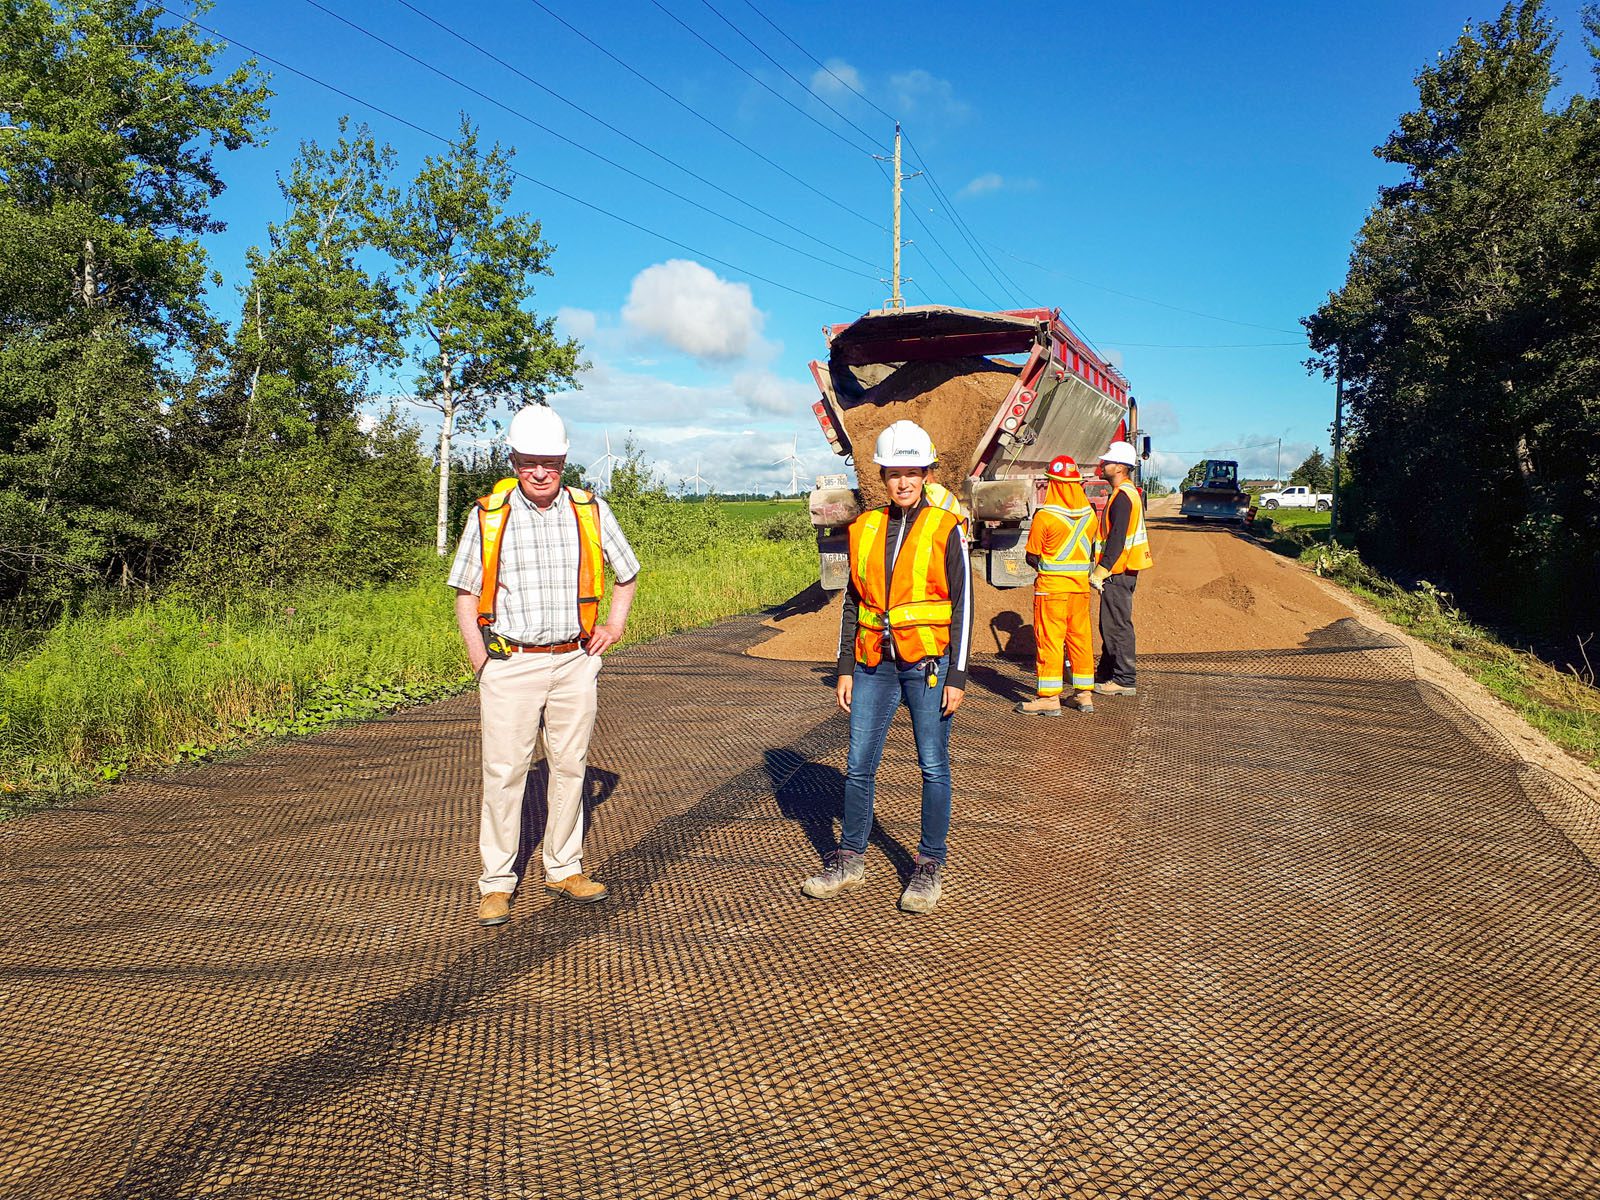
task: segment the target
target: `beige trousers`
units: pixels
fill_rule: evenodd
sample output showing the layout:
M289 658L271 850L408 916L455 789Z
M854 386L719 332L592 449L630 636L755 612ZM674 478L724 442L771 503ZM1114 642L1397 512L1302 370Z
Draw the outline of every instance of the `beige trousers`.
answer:
M548 815L541 848L545 878L553 882L580 873L584 831L583 793L588 746L596 715L597 678L602 659L577 650L562 654L514 654L506 660L489 659L479 680L482 750L483 797L480 827L480 852L484 869L479 884L482 894L514 891L518 881L513 867L518 849L526 780L542 723L549 771Z

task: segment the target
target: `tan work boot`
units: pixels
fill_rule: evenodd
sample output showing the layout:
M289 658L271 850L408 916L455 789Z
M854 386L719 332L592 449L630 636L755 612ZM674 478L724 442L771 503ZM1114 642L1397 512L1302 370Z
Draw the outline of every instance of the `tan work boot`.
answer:
M604 885L579 873L557 881L546 880L545 887L547 891L559 894L570 900L581 903L592 903L604 900L608 895L608 890Z
M1135 686L1123 686L1111 681L1106 681L1095 684L1093 691L1098 694L1112 696L1124 696L1129 697L1137 695L1137 690Z
M1094 713L1093 692L1089 690L1078 691L1071 700L1063 705L1064 708L1082 714L1089 714Z
M1059 716L1061 712L1061 704L1059 696L1042 696L1030 701L1017 703L1014 707L1015 712L1026 715L1047 716Z
M507 892L495 892L485 894L481 897L478 915L480 926L495 926L506 923L509 919L512 894Z

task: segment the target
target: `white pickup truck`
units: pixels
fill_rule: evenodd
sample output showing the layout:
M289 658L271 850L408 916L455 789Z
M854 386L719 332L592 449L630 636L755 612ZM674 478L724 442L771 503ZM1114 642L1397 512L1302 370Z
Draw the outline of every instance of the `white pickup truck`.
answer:
M1267 491L1260 494L1256 501L1257 507L1270 510L1281 508L1309 508L1325 512L1331 508L1332 500L1331 494L1314 492L1307 486L1293 486L1274 491Z

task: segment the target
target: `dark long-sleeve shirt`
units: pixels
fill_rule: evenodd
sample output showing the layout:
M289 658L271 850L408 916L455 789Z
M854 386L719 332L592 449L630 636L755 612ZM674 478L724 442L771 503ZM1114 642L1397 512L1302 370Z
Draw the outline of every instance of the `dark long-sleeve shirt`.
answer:
M967 546L959 526L953 526L944 547L946 574L949 586L952 615L950 630L949 664L945 685L963 689L967 684L972 618L972 600ZM847 584L843 606L836 667L841 675L854 670L854 643L857 629L860 598L853 581ZM925 498L908 511L891 504L884 545L885 561L885 579L892 581L895 562L904 539L927 502ZM884 638L885 656L892 657L894 652L892 635Z
M1114 566L1123 551L1131 522L1132 502L1127 494L1119 490L1109 499L1107 511L1109 528L1098 561L1109 570Z

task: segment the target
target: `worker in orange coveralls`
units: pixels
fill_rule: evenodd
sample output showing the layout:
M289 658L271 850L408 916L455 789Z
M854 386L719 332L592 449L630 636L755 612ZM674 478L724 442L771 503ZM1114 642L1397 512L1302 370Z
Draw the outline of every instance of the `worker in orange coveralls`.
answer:
M1035 512L1026 547L1027 562L1037 571L1034 599L1034 625L1036 644L1037 698L1016 704L1015 711L1026 715L1057 716L1062 712L1063 670L1068 667L1074 697L1065 707L1077 713L1093 713L1094 670L1089 605L1090 577L1097 548L1098 519L1083 490L1080 469L1071 457L1059 456L1048 465L1046 500Z

